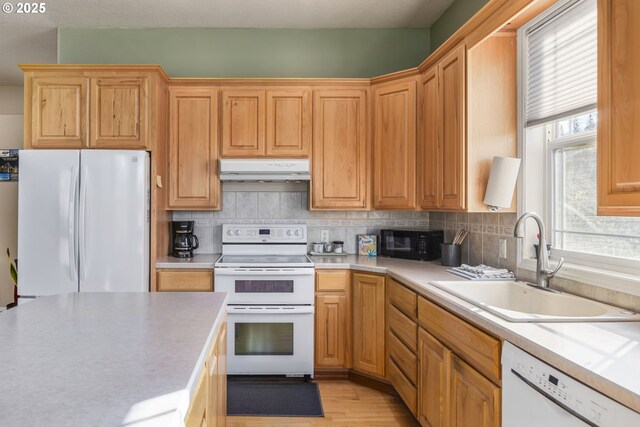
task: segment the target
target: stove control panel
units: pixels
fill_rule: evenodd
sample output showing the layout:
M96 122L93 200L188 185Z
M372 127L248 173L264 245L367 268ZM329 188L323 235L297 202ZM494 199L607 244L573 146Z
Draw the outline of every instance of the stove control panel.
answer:
M290 225L254 224L248 225L228 224L224 224L222 232L222 243L252 243L256 244L265 243L307 243L307 230L306 225L302 224Z

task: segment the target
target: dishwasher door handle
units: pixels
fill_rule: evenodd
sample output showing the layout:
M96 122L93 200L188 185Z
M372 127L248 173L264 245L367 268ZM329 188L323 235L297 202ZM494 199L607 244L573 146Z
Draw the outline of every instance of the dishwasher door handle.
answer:
M571 408L554 397L550 396L539 388L533 383L517 372L513 369L511 369L511 373L517 378L533 389L541 395L559 407L563 410L577 418L581 421L592 427L601 427L596 424L582 415L578 413Z

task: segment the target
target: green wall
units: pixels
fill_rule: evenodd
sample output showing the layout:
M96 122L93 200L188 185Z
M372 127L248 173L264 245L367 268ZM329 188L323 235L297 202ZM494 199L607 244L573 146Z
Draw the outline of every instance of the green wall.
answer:
M159 63L171 77L372 77L416 66L430 54L430 32L429 28L409 29L326 29L306 30L284 29L190 29L183 28L143 29L59 29L59 63Z
M433 52L478 11L490 0L456 0L441 16L432 26L430 35L431 41L430 50Z

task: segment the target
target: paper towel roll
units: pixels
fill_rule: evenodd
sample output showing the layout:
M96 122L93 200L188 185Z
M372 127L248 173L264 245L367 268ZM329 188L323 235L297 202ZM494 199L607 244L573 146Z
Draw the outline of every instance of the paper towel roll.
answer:
M507 208L511 206L516 183L517 181L521 160L517 158L505 157L500 157L496 156L493 159L491 170L485 194L484 203L488 205L490 210L496 210L499 208Z

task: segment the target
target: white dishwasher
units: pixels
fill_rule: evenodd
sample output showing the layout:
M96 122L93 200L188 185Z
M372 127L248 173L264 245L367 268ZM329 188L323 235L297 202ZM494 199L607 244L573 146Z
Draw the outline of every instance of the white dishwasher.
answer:
M640 426L640 414L603 395L543 362L510 343L505 341L502 354L502 408L503 427L538 427L542 426L569 427L579 426L610 427Z

